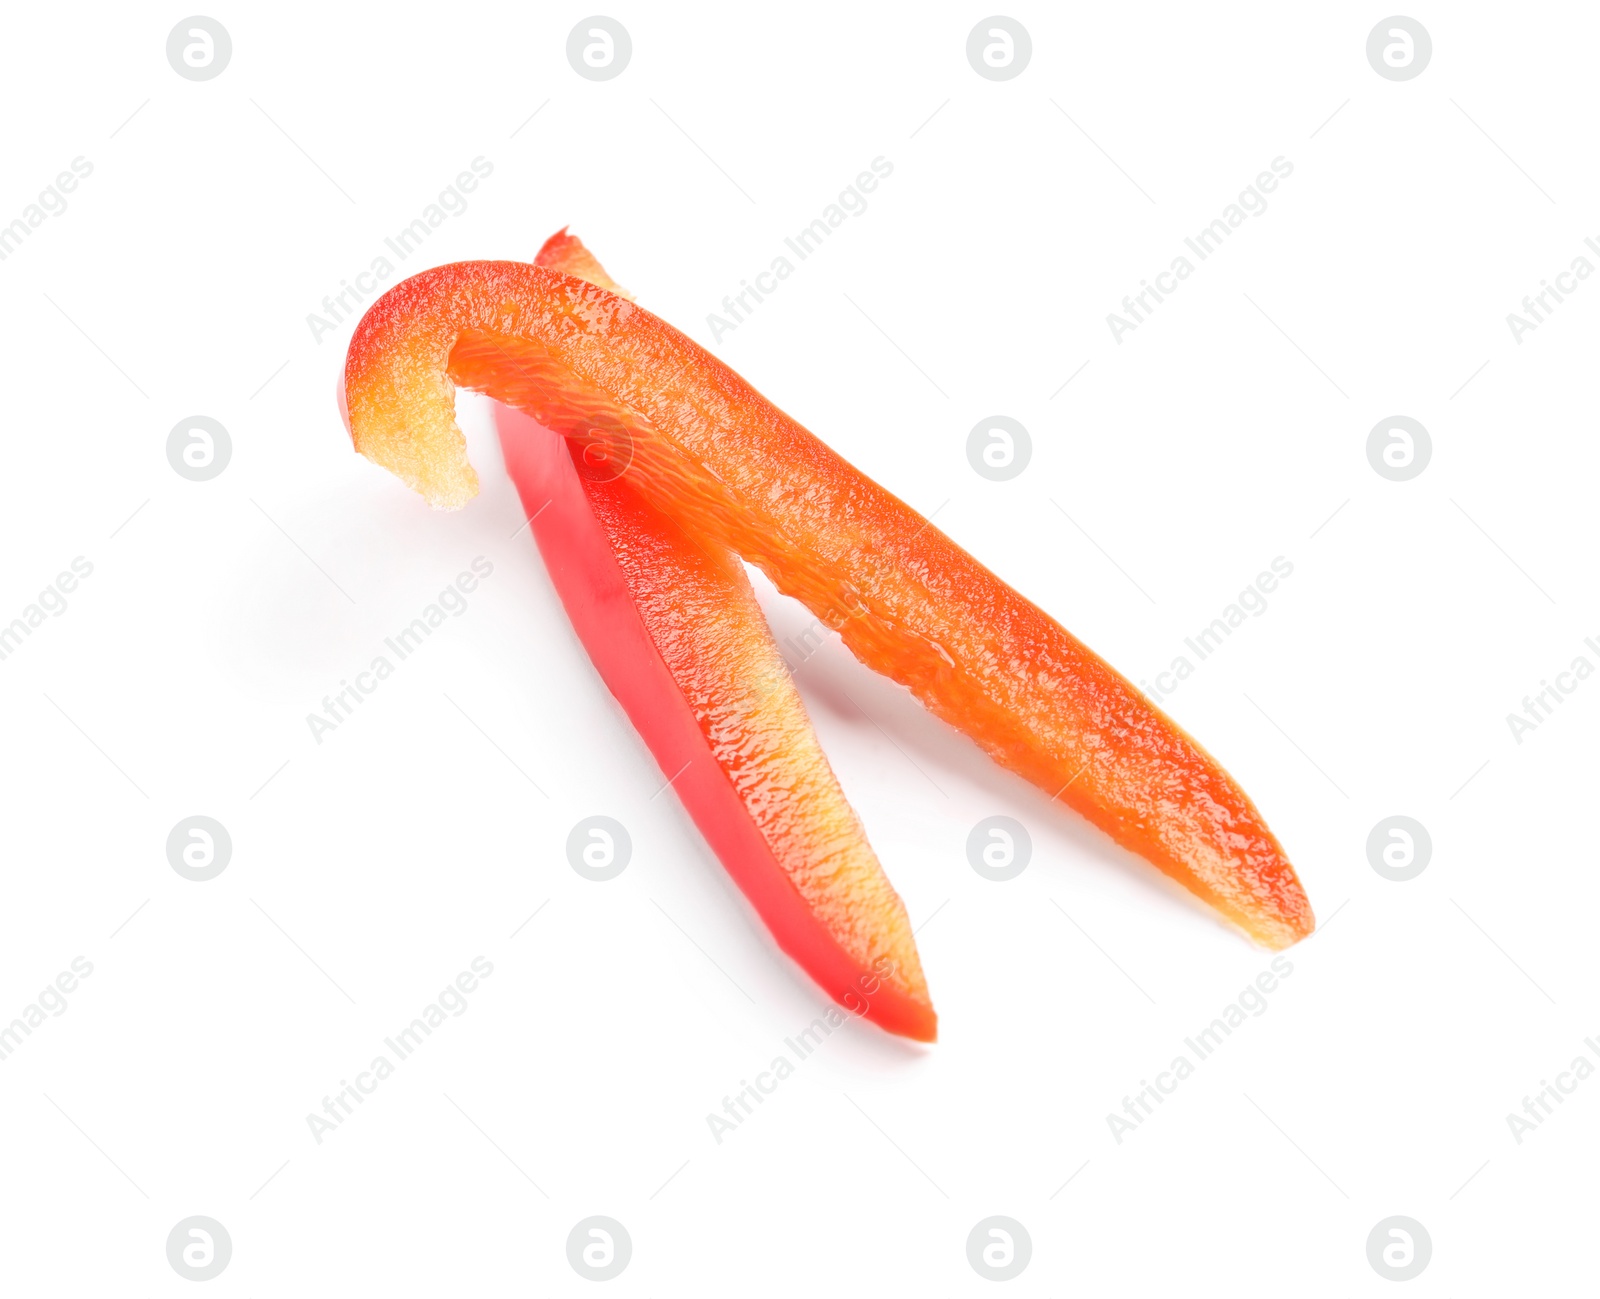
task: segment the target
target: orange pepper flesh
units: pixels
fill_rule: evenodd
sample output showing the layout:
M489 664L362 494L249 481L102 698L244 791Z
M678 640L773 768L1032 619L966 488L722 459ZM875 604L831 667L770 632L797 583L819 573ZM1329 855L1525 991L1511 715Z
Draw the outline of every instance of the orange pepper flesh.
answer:
M597 670L651 750L677 796L780 945L837 1003L890 1031L919 1040L934 1041L936 1023L905 908L884 874L820 747L742 566L731 552L697 543L622 482L580 471L582 451L516 410L495 407L508 472L516 484L553 583Z
M356 448L443 507L460 507L477 491L453 411L456 384L488 393L573 440L585 462L625 474L631 488L693 536L717 543L747 559L832 626L861 661L908 687L930 710L974 739L994 759L1073 808L1120 844L1150 861L1265 946L1286 947L1313 930L1312 909L1282 849L1242 790L1203 749L1103 660L911 509L861 474L684 335L606 287L546 267L510 262L467 262L424 271L384 294L360 321L347 356L346 389Z

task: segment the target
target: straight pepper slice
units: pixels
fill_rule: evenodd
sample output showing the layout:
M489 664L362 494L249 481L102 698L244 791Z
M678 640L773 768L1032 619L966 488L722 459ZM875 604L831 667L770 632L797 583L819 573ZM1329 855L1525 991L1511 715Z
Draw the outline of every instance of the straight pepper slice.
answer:
M577 443L587 463L608 463L644 498L694 535L718 542L748 560L831 624L860 660L909 688L931 711L970 736L995 760L1075 809L1124 847L1147 859L1268 948L1288 947L1315 927L1309 902L1283 850L1243 791L1200 746L1109 665L910 508L857 471L713 356L652 314L600 285L541 266L510 262L467 262L427 270L396 286L374 304L357 327L347 358L346 385L354 444L441 507L458 508L477 492L453 410L456 384L489 393Z

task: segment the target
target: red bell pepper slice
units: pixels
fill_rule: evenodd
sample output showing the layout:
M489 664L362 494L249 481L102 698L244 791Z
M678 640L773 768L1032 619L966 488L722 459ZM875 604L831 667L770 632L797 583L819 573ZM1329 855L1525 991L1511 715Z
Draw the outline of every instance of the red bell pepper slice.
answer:
M496 405L496 418L508 471L516 485L553 583L596 668L646 742L679 799L783 949L838 1003L890 1031L924 1041L934 1041L937 1027L905 908L883 872L821 749L740 562L726 549L694 540L625 484L585 465L582 450L513 409Z
M1103 660L912 510L854 469L705 350L643 309L597 283L538 265L471 261L428 270L396 286L371 307L353 336L345 370L352 434L357 448L442 507L458 507L477 491L452 411L456 384L484 391L573 440L584 463L606 467L694 539L717 543L749 560L832 625L861 661L907 686L929 709L972 737L990 754L1176 879L1269 948L1287 946L1313 930L1312 910L1288 859L1248 798L1208 754Z

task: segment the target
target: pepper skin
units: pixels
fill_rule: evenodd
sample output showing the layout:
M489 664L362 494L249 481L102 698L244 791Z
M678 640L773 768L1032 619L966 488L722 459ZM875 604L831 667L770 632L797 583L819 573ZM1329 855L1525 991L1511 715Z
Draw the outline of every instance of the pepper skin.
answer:
M512 408L495 407L504 456L555 587L597 670L647 744L680 801L783 949L840 1005L898 1035L934 1041L936 1022L904 905L887 880L821 749L741 563L720 547L698 544L622 482L586 468L581 450Z
M347 355L346 384L355 447L443 508L461 507L477 490L453 412L456 384L484 391L574 441L588 464L604 464L692 536L710 539L747 559L839 631L857 658L910 689L930 710L974 739L987 753L1177 880L1260 943L1280 949L1312 932L1312 909L1283 850L1243 791L1202 748L1102 659L911 509L844 461L716 358L644 309L598 285L545 267L511 262L464 262L424 271L389 290L361 319Z

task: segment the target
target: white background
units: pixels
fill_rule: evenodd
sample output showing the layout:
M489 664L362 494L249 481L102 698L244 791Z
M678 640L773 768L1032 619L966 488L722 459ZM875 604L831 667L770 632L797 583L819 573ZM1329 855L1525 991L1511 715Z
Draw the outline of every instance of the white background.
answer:
M1600 632L1593 577L1593 359L1600 286L1589 281L1518 345L1504 318L1600 234L1594 151L1596 14L1577 5L1416 9L1435 50L1415 81L1380 79L1364 51L1382 9L1358 6L1019 6L1033 61L1011 82L980 79L964 52L982 7L924 4L610 8L634 42L623 76L592 84L565 61L576 7L316 4L210 9L232 34L233 61L215 81L180 79L163 52L179 10L142 4L8 9L0 81L6 136L0 220L12 219L78 155L94 173L0 268L0 339L8 402L0 621L9 621L80 554L94 572L0 667L6 830L0 1020L10 1020L79 955L94 973L1 1067L0 1285L11 1294L192 1294L164 1258L168 1230L193 1213L223 1222L235 1251L215 1294L584 1294L565 1237L591 1213L623 1222L634 1250L613 1294L987 1293L964 1248L980 1218L1010 1215L1034 1242L1016 1294L1386 1294L1365 1239L1390 1214L1424 1223L1435 1252L1413 1293L1494 1295L1585 1283L1600 1082L1591 1079L1519 1145L1505 1120L1600 1029L1593 965L1595 679L1518 745L1504 719ZM643 304L711 346L707 316L879 155L894 175L716 351L769 396L1138 680L1161 669L1277 555L1294 575L1165 705L1248 789L1290 852L1326 930L1301 945L1270 1004L1120 1145L1106 1121L1269 961L1176 888L988 761L832 643L797 673L818 730L914 922L942 1033L926 1050L852 1023L718 1145L705 1120L826 1003L774 946L704 846L575 640L526 531L477 398L461 401L483 496L459 514L437 514L350 450L332 396L353 319L315 342L305 319L479 155L494 172L405 268L475 257L526 259L569 222ZM320 746L304 720L479 554L495 566L468 606ZM495 970L447 1025L320 1145L305 1120L477 955ZM1137 331L1114 342L1105 317L1280 155L1293 176ZM562 847L575 820L599 812L625 823L635 855L614 883L579 879ZM986 882L966 862L968 830L997 813L1030 827L1034 860L1013 883ZM985 482L965 461L968 430L998 412L1029 428L1034 458L1013 482ZM211 883L180 879L165 859L168 830L193 813L227 825L234 857ZM168 467L167 432L194 413L221 420L234 444L226 472L195 484ZM1434 440L1426 472L1394 484L1367 464L1368 430L1394 413L1421 420ZM1429 869L1398 885L1367 864L1368 831L1397 812L1432 832ZM762 588L780 637L810 618Z

